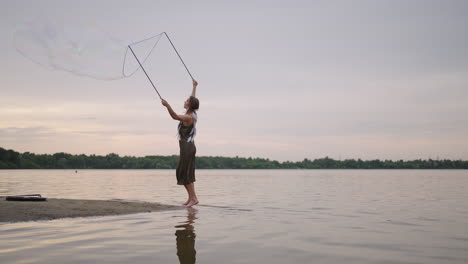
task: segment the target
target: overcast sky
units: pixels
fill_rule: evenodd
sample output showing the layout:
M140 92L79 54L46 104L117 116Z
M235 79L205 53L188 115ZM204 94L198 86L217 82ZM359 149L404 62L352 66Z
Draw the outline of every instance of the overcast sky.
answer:
M176 133L177 122L171 119L142 71L129 78L112 81L103 81L46 68L33 63L17 52L12 37L12 31L18 24L38 16L61 19L65 23L78 20L101 29L124 43L130 43L164 31L168 32L193 75L200 83L197 94L200 100L197 144L197 156L222 156L263 157L282 161L320 158L326 156L334 158L393 159L439 158L468 159L468 1L218 1L0 1L0 58L1 88L0 107L0 146L23 152L47 153L64 152L78 154L161 155L179 154ZM145 65L161 94L177 112L183 113L183 103L191 91L191 80L166 40L162 41Z

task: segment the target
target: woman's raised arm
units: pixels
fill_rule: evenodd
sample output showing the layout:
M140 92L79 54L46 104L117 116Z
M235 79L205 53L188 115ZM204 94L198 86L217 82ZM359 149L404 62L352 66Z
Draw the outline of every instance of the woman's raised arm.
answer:
M193 88L191 96L196 97L196 90L198 83L197 81L193 79L192 81L193 83Z
M187 123L191 123L193 120L192 116L187 114L184 114L180 115L176 113L175 112L170 105L166 100L162 99L161 101L163 106L164 105L167 109L168 111L170 116L175 120L182 121Z

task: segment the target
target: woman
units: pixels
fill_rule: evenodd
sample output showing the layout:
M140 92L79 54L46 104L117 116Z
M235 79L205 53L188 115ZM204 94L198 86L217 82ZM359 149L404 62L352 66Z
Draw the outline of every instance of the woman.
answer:
M195 181L195 160L196 148L194 142L194 137L196 133L197 111L199 107L199 102L195 95L196 93L197 81L193 80L193 88L191 96L184 102L184 108L186 109L186 113L181 115L176 114L167 101L162 98L162 103L167 109L172 118L179 121L178 130L180 153L179 163L176 171L177 181L177 185L184 185L188 194L188 199L183 205L187 207L191 207L199 203L195 191L194 183Z

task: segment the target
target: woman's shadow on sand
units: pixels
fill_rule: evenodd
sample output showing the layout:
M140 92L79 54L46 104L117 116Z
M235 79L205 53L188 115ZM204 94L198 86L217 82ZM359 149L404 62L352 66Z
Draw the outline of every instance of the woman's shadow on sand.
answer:
M195 240L196 236L193 224L197 218L196 215L198 210L194 208L187 208L187 220L180 223L183 223L174 227L178 229L175 231L176 238L177 256L178 256L180 264L191 264L196 263L196 259Z

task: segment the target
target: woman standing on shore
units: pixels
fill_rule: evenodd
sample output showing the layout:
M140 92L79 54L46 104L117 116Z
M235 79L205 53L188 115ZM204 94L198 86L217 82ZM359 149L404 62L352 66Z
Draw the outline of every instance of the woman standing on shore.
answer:
M171 117L175 120L180 121L178 127L178 132L180 152L179 163L176 171L177 183L179 185L184 185L188 194L188 200L182 205L190 207L199 203L195 192L195 188L194 184L195 180L195 159L196 149L194 139L196 133L197 111L199 107L199 100L195 97L196 93L197 81L193 80L193 87L191 96L184 102L184 107L186 110L185 114L177 115L166 100L162 99L162 103L167 109Z

